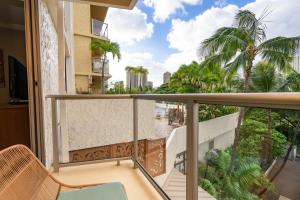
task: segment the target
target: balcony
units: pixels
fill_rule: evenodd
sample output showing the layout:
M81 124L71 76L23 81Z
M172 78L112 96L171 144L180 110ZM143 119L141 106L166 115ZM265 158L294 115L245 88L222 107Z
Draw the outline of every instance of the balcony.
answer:
M163 199L159 194L152 186L140 171L133 169L133 162L129 160L125 161L120 161L119 167L116 162L111 162L94 164L78 166L68 167L64 167L59 170L59 173L52 173L56 178L66 183L71 184L94 183L117 182L121 182L124 186L129 200L141 200L139 199L148 200L161 200Z
M93 57L92 64L92 72L94 73L98 73L102 74L102 70L104 69L104 75L109 75L109 60L106 59L106 60L100 57Z
M94 19L92 19L91 23L92 31L92 35L98 37L100 39L102 39L107 40L108 36L108 24L98 20Z
M300 93L254 93L250 94L196 94L152 95L51 95L46 98L51 98L52 106L53 148L53 176L68 183L86 183L109 182L117 181L123 183L129 199L186 199L190 200L203 199L215 199L198 185L198 176L199 154L202 150L199 144L210 140L215 133L207 127L211 126L219 131L231 132L235 129L233 125L237 120L237 114L232 114L227 117L221 117L214 121L208 121L204 124L199 124L198 112L199 104L227 105L232 106L269 109L281 109L300 110ZM152 144L141 145L141 139L145 139L143 123L151 126L152 120L146 116L144 112L148 112L150 105L146 103L153 101L180 102L186 104L187 114L186 126L179 128L172 132L165 144L166 154L162 153L157 157L150 157L157 154L155 150L162 149ZM74 108L76 112L66 114L72 117L78 116L76 120L68 119L68 123L74 123L66 129L73 130L72 140L66 143L73 149L70 144L75 140L80 132L84 138L77 138L80 143L75 149L84 149L83 160L74 163L70 157L70 151L64 152L64 142L62 141L65 136L60 130L64 129L58 121L58 110L63 110L59 102L70 102L67 107ZM180 174L174 167L174 162L176 158L177 151L186 151L186 175ZM114 147L116 139L107 133L119 127L122 133L117 132L117 139L126 143ZM92 126L84 126L88 120L87 117L94 119L100 118L99 122L95 122ZM156 168L165 165L165 170L157 176L154 172L162 168ZM92 138L101 132L108 136ZM85 141L90 141L91 146L81 146ZM146 148L150 148L149 154L144 154ZM147 167L147 162L153 164L155 167ZM75 125L79 127L78 131L74 133ZM101 146L97 149L93 150L96 145ZM102 111L102 116L95 112ZM214 145L218 146L218 140ZM220 121L225 125L221 126ZM113 145L109 147L104 145ZM161 158L165 161L159 160Z

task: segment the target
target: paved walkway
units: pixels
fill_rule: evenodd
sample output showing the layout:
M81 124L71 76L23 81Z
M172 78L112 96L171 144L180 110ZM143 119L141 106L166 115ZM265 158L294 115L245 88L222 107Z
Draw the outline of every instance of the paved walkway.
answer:
M283 199L300 200L300 159L298 158L297 157L296 161L288 161L286 165L282 171L277 177L274 182L275 185L280 195L282 195L281 199ZM278 161L280 162L277 162L270 174L270 177L277 171L282 161Z
M185 175L181 173L176 169L174 168L170 173L170 174L164 186L163 187L164 190L169 196L172 200L186 200L186 175ZM200 187L198 187L198 200L217 200L213 197L207 192Z

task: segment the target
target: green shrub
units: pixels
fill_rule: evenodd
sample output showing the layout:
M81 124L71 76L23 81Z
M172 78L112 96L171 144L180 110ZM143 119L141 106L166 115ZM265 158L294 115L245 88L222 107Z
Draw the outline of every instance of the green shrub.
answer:
M199 122L204 121L212 119L230 114L231 114L238 111L238 108L236 107L231 106L215 105L200 104L199 107Z

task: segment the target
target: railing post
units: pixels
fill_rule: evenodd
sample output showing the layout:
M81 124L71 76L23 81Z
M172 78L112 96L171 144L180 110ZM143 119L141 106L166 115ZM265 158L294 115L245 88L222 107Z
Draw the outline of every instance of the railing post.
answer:
M191 200L198 200L198 128L199 124L198 119L198 103L196 102L191 102L187 103L187 124L186 122L187 128L187 142L186 146L187 152L187 162L186 189L186 199Z
M58 133L57 116L57 100L55 98L51 98L52 117L52 134L53 152L53 170L54 172L58 172L59 171L59 167L58 165L59 161L58 141Z
M138 160L138 108L137 99L134 98L133 101L133 132L134 148L134 153L133 157L134 163L134 168L137 168L137 164L136 163Z

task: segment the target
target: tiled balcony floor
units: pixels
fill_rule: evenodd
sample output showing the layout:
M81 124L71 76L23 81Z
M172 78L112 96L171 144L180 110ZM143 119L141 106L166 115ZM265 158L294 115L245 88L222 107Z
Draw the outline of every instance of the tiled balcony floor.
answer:
M77 166L61 168L60 169L59 173L53 173L54 176L61 181L67 184L89 184L94 183L117 182L121 182L124 186L129 200L161 200L161 197L144 176L138 169L133 169L133 161L121 161L121 165L117 167L116 162L103 163Z

